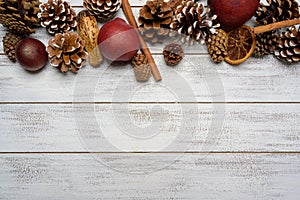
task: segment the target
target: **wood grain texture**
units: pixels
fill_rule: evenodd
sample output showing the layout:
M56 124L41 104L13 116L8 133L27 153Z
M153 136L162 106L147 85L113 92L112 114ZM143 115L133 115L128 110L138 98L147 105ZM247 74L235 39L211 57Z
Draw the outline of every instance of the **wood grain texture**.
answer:
M200 104L105 104L96 105L90 104L66 105L38 105L27 104L23 105L0 105L1 114L0 121L0 152L123 152L191 152L195 151L208 152L300 152L300 147L299 104L228 104L224 105Z
M194 55L186 55L181 64L174 68L167 67L161 55L154 56L163 77L163 82L157 83L152 79L146 83L139 83L135 81L132 68L130 64L124 65L110 64L106 61L100 68L95 68L88 66L80 70L77 75L71 73L63 74L48 64L41 72L32 74L22 69L16 64L10 63L4 56L0 56L0 68L2 72L0 75L0 102L117 102L300 102L300 63L288 66L271 57L260 59L251 58L239 67L232 67L224 62L218 65L214 64L208 56Z
M29 73L23 70L16 64L10 62L3 54L3 47L0 45L0 188L0 200L76 199L126 199L130 200L163 199L205 199L214 200L224 199L267 200L272 199L299 200L300 156L299 118L300 94L300 64L286 65L269 56L262 59L251 58L237 68L224 63L217 65L211 61L204 46L184 46L186 56L181 64L175 68L170 68L165 65L161 53L165 44L150 46L163 76L163 82L137 83L134 79L132 68L128 65L107 63L99 68L85 67L77 75L71 74L63 75L49 65L39 73ZM40 28L31 36L41 40L45 45L50 37L44 29ZM145 0L130 0L136 18ZM75 0L71 2L78 13L82 8L82 0ZM2 38L6 32L0 24L0 37ZM124 18L120 9L118 16ZM205 4L207 0L200 0Z
M268 199L297 200L299 196L300 154L215 154L199 155L195 154L175 155L178 157L172 157L168 154L87 154L81 155L73 154L69 155L61 154L44 154L28 155L0 155L0 186L1 190L0 198L4 200L25 199L35 200L44 199L129 199L137 199L141 200L152 199L204 199L217 200L221 198L225 200L244 199Z

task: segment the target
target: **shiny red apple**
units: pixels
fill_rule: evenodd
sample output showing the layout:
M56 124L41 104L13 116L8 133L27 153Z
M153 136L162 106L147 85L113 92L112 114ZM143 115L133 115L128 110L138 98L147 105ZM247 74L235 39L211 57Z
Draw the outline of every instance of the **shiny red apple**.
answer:
M213 14L217 15L217 20L225 30L229 31L242 25L250 19L255 13L258 8L260 0L208 0L208 4Z
M44 67L46 64L48 60L48 54L47 54L45 45L40 41L36 39L32 38L26 38L22 40L21 40L16 47L16 58L17 60L23 68L29 71L37 71Z
M139 37L136 30L131 26L127 24L122 18L117 18L113 20L106 23L100 28L98 36L98 42L100 50L103 56L112 61L128 61L132 59L139 49L140 46Z

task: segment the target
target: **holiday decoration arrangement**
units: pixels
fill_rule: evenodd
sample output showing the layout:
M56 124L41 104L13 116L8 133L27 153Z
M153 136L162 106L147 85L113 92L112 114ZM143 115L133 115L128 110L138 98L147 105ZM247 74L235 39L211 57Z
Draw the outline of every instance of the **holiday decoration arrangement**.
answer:
M237 65L247 60L250 56L261 57L271 54L283 62L290 64L300 62L300 21L299 6L297 0L268 0L263 3L258 0L207 0L207 7L197 0L149 0L140 8L138 17L135 18L128 0L83 0L83 9L77 14L69 1L59 0L49 0L43 3L38 0L0 0L0 23L6 28L7 32L2 41L5 53L12 62L19 62L24 69L30 71L37 71L42 69L48 61L54 67L64 73L70 71L77 73L88 61L94 68L102 65L104 59L113 62L119 61L132 63L134 74L137 81L143 82L148 80L153 75L154 79L158 81L162 79L157 66L147 45L163 44L166 40L170 41L163 49L163 54L166 64L173 67L180 63L184 56L184 50L183 45L205 45L213 62L218 63L225 61L230 64ZM44 27L49 35L49 40L46 46L40 41L33 38L38 26ZM121 7L128 22L115 16ZM253 27L245 25L250 19L254 19Z

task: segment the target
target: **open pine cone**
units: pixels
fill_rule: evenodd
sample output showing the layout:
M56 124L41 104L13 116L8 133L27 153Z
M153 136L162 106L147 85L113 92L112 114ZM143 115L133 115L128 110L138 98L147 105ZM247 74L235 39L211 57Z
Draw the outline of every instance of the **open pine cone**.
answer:
M8 28L8 30L14 33L20 35L24 35L22 34L28 35L35 32L34 27L33 29L34 26L39 24L39 20L37 15L39 11L39 5L42 3L38 0L0 0L0 23L4 26Z
M157 43L155 42L161 43L165 37L169 34L169 26L173 19L173 13L172 9L169 5L168 3L164 2L164 0L148 0L144 6L140 9L139 14L138 22L140 23L140 31L147 41L149 41L152 43Z
M84 0L83 2L83 6L89 10L90 14L95 16L98 20L107 20L114 17L119 9L120 9L121 4L121 0Z
M46 49L50 60L50 64L54 67L60 69L60 71L65 73L69 71L70 70L75 73L84 65L85 65L85 60L87 59L88 55L84 48L85 43L84 42L76 33L72 32L66 32L63 34L59 33L57 34L49 40L48 45Z
M270 53L274 53L274 51L278 43L278 36L275 31L269 31L271 32L267 32L256 35L256 46L252 55L255 57L262 57L262 56L270 54Z
M193 44L194 42L203 44L207 41L209 34L216 34L216 28L220 26L219 24L214 24L214 20L218 17L214 14L211 18L209 15L210 10L209 8L205 10L204 5L199 3L192 0L183 0L181 4L177 8L175 13L175 17L173 21L170 26L174 30L181 36L183 43Z
M63 33L67 31L69 31L76 28L77 23L75 17L76 19L76 14L75 10L71 7L70 3L62 0L47 0L49 1L45 3L40 6L42 12L38 14L38 15L41 21L41 25L46 28L46 29L50 35L54 35L57 33Z
M299 26L297 31L297 28L295 26L291 26L286 32L282 33L280 38L279 39L277 49L275 52L275 56L280 59L285 61L289 63L299 62L300 60L300 30Z
M256 19L256 23L259 24L263 25L272 23L276 22L290 19L299 18L299 9L297 0L267 0L267 5L263 4L265 3L260 3L258 10L257 10L255 15Z

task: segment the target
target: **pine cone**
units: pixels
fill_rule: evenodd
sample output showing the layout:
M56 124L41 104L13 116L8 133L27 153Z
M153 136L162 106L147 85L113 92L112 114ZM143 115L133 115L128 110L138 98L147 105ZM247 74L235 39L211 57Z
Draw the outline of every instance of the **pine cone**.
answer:
M164 49L163 53L165 61L168 64L166 65L174 66L178 64L182 60L184 55L184 51L181 45L174 43L170 43L172 44L167 45Z
M259 24L263 25L272 23L276 22L290 19L299 18L299 11L298 4L297 0L267 0L267 5L263 4L265 3L260 3L258 10L257 10L255 15L256 19L256 23Z
M225 31L221 29L217 29L217 34L211 34L207 43L207 45L208 51L211 56L214 62L218 63L224 60L224 59L227 55L227 34Z
M152 43L162 43L164 38L169 34L169 26L173 19L173 13L172 9L169 5L168 3L164 2L164 0L148 0L144 6L140 9L139 14L138 22L140 23L140 31L147 41L149 41Z
M4 26L8 28L8 30L12 32L20 35L24 34L28 35L35 32L33 26L39 24L39 20L37 15L39 11L39 5L42 3L38 0L0 0L0 23Z
M49 46L45 49L47 50L51 65L56 68L60 69L60 71L65 73L70 70L75 73L84 65L85 65L85 61L88 57L88 53L84 50L84 42L76 33L72 32L65 32L64 34L60 33L57 34L49 40L48 45Z
M195 42L203 44L206 42L210 33L213 34L216 32L215 28L219 27L219 24L214 24L214 20L218 17L215 15L209 17L210 8L205 10L204 5L199 3L192 0L183 0L181 4L177 8L175 14L175 18L170 26L173 30L177 31L180 35L183 43L187 43L192 44Z
M260 34L256 35L256 46L254 51L252 55L255 57L261 57L265 55L267 55L274 52L275 49L278 42L278 36L275 31L269 31L271 32L267 32Z
M144 82L148 81L151 76L151 70L146 57L144 54L138 54L136 55L135 55L132 61L132 63L134 70L135 77L138 82Z
M12 62L16 62L15 49L17 45L22 39L22 37L12 33L6 33L6 34L3 38L3 45L4 51L7 56Z
M71 7L70 3L62 0L47 0L49 1L45 3L40 6L42 12L38 14L38 15L41 21L41 25L46 28L46 29L50 35L54 35L57 33L63 33L67 31L69 31L73 29L76 29L77 23L75 17L76 19L76 14L75 10Z
M289 63L292 63L300 61L300 29L298 26L298 31L295 26L291 26L286 32L282 33L280 38L279 39L277 47L277 51L276 49L275 54L276 57Z
M117 12L120 8L121 4L121 0L84 0L83 2L83 6L89 10L90 14L95 16L98 20L102 21L103 20L107 20L112 18L115 16Z

